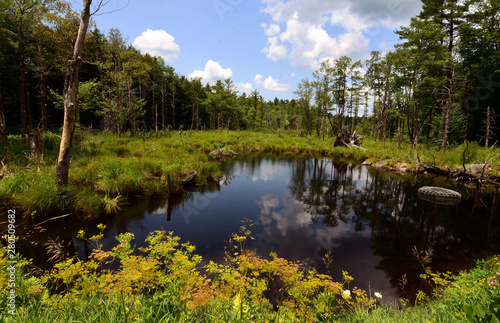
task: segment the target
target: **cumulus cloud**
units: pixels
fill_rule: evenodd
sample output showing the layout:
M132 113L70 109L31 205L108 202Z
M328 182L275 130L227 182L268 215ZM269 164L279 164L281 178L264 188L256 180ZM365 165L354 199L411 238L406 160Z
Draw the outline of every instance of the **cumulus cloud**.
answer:
M196 70L189 74L189 78L193 79L194 78L201 78L203 83L209 83L213 84L218 80L224 80L232 77L233 73L230 68L222 68L219 63L212 60L206 62L204 70Z
M369 37L380 31L380 27L395 28L405 24L409 24L410 18L418 13L422 3L418 0L285 0L261 0L264 5L263 11L271 16L272 24L262 24L265 34L268 38L266 46L262 51L271 61L288 60L292 65L312 69L316 69L323 60L339 58L344 55L357 59L364 58L369 48ZM339 27L344 31L334 35L328 32L329 27Z
M236 83L235 85L239 92L243 92L249 94L255 90L250 82L239 82L241 83Z
M274 36L279 34L280 32L280 26L276 24L272 24L268 26L268 25L264 23L260 26L265 29L265 34L268 36Z
M262 77L264 77L260 74L257 74L254 79L254 81L257 85L261 85L262 83Z
M174 37L163 30L154 30L148 29L145 31L133 41L132 45L140 50L142 54L147 53L153 56L160 56L166 60L164 61L171 61L176 59L180 54L180 47L175 41Z
M265 89L271 91L287 92L290 89L290 85L286 84L279 83L277 79L275 79L270 76L268 76L263 82L262 80L263 76L261 74L257 74L254 79L254 81L257 85L261 86Z
M285 45L279 44L279 41L277 37L269 37L268 40L267 47L262 50L261 52L266 53L268 58L274 61L283 60L281 59L286 59L287 55L287 49Z

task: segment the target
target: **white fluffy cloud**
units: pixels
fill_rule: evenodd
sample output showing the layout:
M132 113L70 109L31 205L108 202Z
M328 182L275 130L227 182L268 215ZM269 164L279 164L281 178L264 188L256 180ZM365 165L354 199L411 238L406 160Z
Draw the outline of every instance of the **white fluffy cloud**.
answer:
M236 83L235 85L239 92L244 92L248 94L249 94L255 90L250 82L242 82L240 83Z
M279 25L275 24L272 24L268 26L267 24L262 24L261 27L265 29L265 34L268 36L274 36L279 34L280 33L280 29Z
M169 34L163 30L154 30L148 29L144 32L133 41L132 45L140 50L142 54L147 53L153 56L160 56L164 58L166 62L176 59L180 54L180 47L175 41L174 37Z
M265 34L268 38L267 45L262 51L271 61L288 60L292 65L312 69L316 69L321 61L328 59L334 59L344 55L357 59L364 58L369 48L369 37L378 32L380 27L395 28L409 23L411 17L417 14L421 7L421 2L416 0L277 0L261 0L264 5L263 11L271 16L272 24L262 24ZM345 32L334 35L328 32L330 27L340 27Z
M232 77L233 73L230 68L222 68L219 62L214 61L210 60L206 62L204 70L196 70L189 74L189 78L201 78L203 83L209 83L213 84L218 80L224 80Z
M254 81L257 85L261 86L265 89L271 91L287 92L290 89L290 85L286 84L279 83L277 79L275 79L270 76L268 76L263 82L262 80L263 76L261 74L257 74L254 79Z
M261 52L266 53L267 58L272 59L270 60L276 61L284 59L286 59L288 54L287 49L285 45L279 44L279 41L277 37L269 37L268 40L267 47L262 50Z

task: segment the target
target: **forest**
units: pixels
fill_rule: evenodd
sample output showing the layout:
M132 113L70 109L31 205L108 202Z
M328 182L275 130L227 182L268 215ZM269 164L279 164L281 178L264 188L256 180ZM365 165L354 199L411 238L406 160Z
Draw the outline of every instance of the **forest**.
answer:
M495 126L499 120L498 107L500 92L500 21L498 0L442 1L426 0L419 15L412 18L410 25L399 29L400 43L387 53L374 50L366 61L354 61L348 57L324 61L316 71L298 84L292 100L275 99L267 101L255 90L250 93L238 93L232 79L220 80L213 84L203 84L201 80L180 75L160 57L143 54L127 43L127 36L112 28L106 36L91 19L85 40L79 77L76 122L82 128L112 132L119 136L127 132L134 136L152 131L173 130L260 130L271 129L294 130L303 135L315 135L322 139L338 135L343 131L354 132L379 140L392 139L414 143L431 143L443 149L451 145L475 140L485 147L496 145L500 135ZM59 132L63 123L63 89L67 63L72 55L80 18L69 2L52 0L1 0L0 6L0 140L7 140L8 135L19 135L23 138L37 130Z

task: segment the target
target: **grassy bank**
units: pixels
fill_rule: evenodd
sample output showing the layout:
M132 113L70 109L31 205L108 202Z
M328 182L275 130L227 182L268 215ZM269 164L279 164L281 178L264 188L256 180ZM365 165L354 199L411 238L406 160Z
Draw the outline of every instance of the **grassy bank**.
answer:
M119 244L111 250L103 250L100 241L102 234L87 238L82 230L78 238L90 242L95 248L87 262L65 257L55 251L52 255L61 257L52 271L44 273L41 277L34 277L28 270L28 261L16 256L15 287L8 286L11 273L8 269L6 248L0 248L0 321L5 322L35 322L39 323L76 322L428 322L495 322L500 316L500 260L498 256L478 263L475 269L454 277L444 274L436 274L423 270L422 275L434 288L434 299L420 293L415 307L389 307L356 288L352 277L345 271L341 282L333 282L330 276L322 275L272 254L268 259L261 259L244 247L250 236L250 224L246 222L238 234L233 234L231 244L232 253L227 253L225 263L211 263L201 268L202 257L195 254L195 247L187 243L180 245L179 239L172 234L161 231L152 232L146 240L149 244L139 256L133 253L133 235L128 232L117 237ZM11 289L15 290L15 316L8 304ZM118 269L112 272L105 267L112 262L119 263ZM100 224L101 233L106 228ZM326 265L330 259L324 258Z
M342 147L333 147L333 139L319 140L315 137L299 137L294 132L284 133L235 132L198 132L178 134L167 132L153 133L147 138L123 136L117 137L109 134L81 135L75 144L70 172L69 185L59 191L53 184L59 136L49 133L45 134L45 146L43 164L39 163L38 158L29 153L29 146L20 144L19 138L11 137L9 143L0 143L0 154L3 164L0 173L3 178L0 182L0 200L5 206L16 207L28 215L43 216L65 213L75 213L91 216L117 212L128 198L139 196L166 195L182 190L182 178L196 171L198 182L202 184L220 175L220 165L217 158L209 156L209 152L223 148L228 152L242 154L250 152L270 152L281 154L313 157L350 158L361 161L368 160L372 161L387 160L389 165L408 163L408 170L417 168L418 160L431 164L453 168L462 165L488 162L493 166L490 173L499 177L500 148L485 149L474 143L450 148L443 153L434 147L422 145L415 149L408 143L403 143L399 153L397 143L366 140L363 144L367 151Z

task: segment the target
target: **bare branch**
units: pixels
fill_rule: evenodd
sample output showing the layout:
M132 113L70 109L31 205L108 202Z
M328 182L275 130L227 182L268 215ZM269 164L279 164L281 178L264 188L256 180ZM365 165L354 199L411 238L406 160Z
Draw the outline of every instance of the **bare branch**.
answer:
M101 0L96 3L98 4L93 5L93 10L91 14L91 16L100 16L106 14L108 14L123 10L124 8L128 6L129 2L128 0L127 3L127 4L121 7L118 6L114 9L98 13L101 9L107 5L108 5L111 0Z

